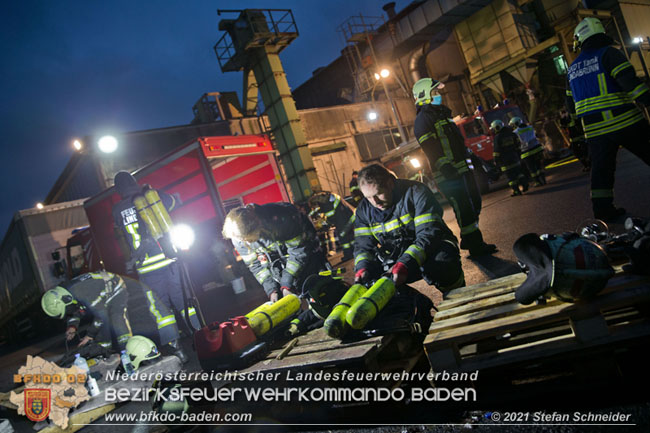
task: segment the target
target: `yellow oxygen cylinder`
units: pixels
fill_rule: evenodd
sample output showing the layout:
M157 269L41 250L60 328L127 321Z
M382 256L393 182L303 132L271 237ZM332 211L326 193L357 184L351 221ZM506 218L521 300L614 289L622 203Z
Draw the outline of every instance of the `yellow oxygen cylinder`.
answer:
M392 278L382 277L364 293L362 297L356 301L348 311L346 317L347 323L354 329L358 330L362 329L378 314L394 295L396 291L395 285Z
M259 311L263 311L273 304L271 301L267 301L245 315L246 319L250 319L253 316Z
M152 211L156 218L161 229L163 234L169 233L173 225L171 218L165 207L162 202L158 193L155 189L148 189L144 194L147 202Z
M299 298L294 294L289 294L265 308L259 309L247 320L257 337L260 337L266 333L275 326L287 319L300 310L301 303Z
M368 288L361 284L353 284L344 295L334 308L326 319L323 325L328 335L333 338L341 338L344 334L347 328L346 315L351 307L368 289Z
M133 203L138 213L139 218L144 222L153 238L157 240L163 236L163 233L157 219L149 206L145 196L139 195L133 198Z

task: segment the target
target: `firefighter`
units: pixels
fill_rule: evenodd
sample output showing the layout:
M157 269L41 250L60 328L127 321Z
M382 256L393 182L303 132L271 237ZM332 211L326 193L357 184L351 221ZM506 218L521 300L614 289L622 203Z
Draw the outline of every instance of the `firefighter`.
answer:
M224 238L232 240L234 246L269 298L273 302L291 293L301 294L302 284L308 276L328 269L329 265L322 249L315 229L308 216L301 212L291 203L269 203L262 205L251 204L233 209L228 214L224 222L223 233Z
M350 193L352 197L351 205L354 207L358 206L358 205L363 198L363 195L359 189L358 184L358 173L356 170L352 172L352 177L349 184Z
M495 133L494 148L493 154L495 163L506 175L509 181L509 185L512 190L512 196L517 196L528 190L528 181L526 177L522 172L520 156L520 141L518 136L509 127L505 126L502 121L497 119L492 122L490 128Z
M464 275L461 265L457 240L442 219L443 211L431 190L420 182L396 178L393 174L381 165L373 164L362 169L359 174L359 186L365 198L357 208L355 223L355 282L365 284L376 279L386 272L390 273L396 286L423 278L429 284L433 284L444 293L454 288L464 286Z
M92 314L93 321L87 332L86 336L81 339L79 346L83 346L93 340L102 347L111 348L112 344L112 332L116 335L118 350L124 350L128 340L132 335L127 316L127 308L128 294L124 280L119 275L103 272L82 274L69 281L62 283L47 291L41 298L41 305L43 310L48 316L62 319L67 318L66 340L71 341L76 335L81 319L87 314Z
M354 211L348 203L336 194L328 192L320 192L312 196L309 200L309 204L313 211L324 214L327 224L335 228L343 251L342 261L353 259L354 223Z
M570 147L574 155L580 162L583 166L583 172L587 172L590 171L591 165L589 154L588 146L585 140L584 133L581 123L579 122L575 113L571 114L563 108L560 112L560 117L559 121L561 126L565 131L569 138L570 143Z
M179 340L180 336L174 312L184 316L186 311L183 296L183 289L179 267L173 258L167 257L160 244L153 238L146 225L141 221L133 201L136 196L142 194L143 189L132 175L124 171L116 173L114 181L116 190L123 199L113 207L113 218L115 224L125 237L131 254L130 262L134 264L140 281L153 290L163 305L155 304L150 291L146 293L150 306L150 310L155 315L162 345L168 344L185 364L188 360L187 356L182 350ZM173 210L179 199L158 190L159 195L164 206L168 211ZM187 310L191 324L195 329L199 329L199 322L194 308L190 306Z
M542 152L543 148L536 136L532 125L528 125L519 117L514 117L509 121L509 125L519 137L520 143L520 159L527 169L531 179L535 182L535 186L545 185L546 181L542 162L543 156Z
M428 159L433 173L433 178L439 189L453 207L460 230L461 238L460 249L468 249L471 255L475 256L491 254L497 250L495 245L485 243L478 223L481 206L481 201L472 170L468 164L469 153L465 145L464 139L455 123L451 119L451 110L441 103L442 99L437 90L444 86L439 82L430 78L424 78L414 83L413 92L418 113L414 125L414 131L420 145Z
M582 123L591 158L591 198L594 217L606 221L612 221L625 213L624 209L615 207L613 190L615 178L616 158L619 145L622 145L650 166L650 126L635 103L650 106L650 92L647 85L637 78L635 70L621 51L611 46L613 42L605 33L603 25L596 17L586 17L578 24L574 32L574 50L582 50L568 70L566 103L570 113L575 113Z

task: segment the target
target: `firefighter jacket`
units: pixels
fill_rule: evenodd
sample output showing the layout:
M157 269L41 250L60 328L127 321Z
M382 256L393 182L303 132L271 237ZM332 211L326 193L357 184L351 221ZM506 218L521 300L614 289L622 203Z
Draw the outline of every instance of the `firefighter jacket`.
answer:
M114 223L122 232L127 240L131 253L131 257L135 258L137 271L140 275L163 268L173 263L173 259L166 257L159 243L150 235L146 225L139 218L131 197L122 200L115 205L112 210ZM173 196L158 190L160 197L165 208L169 211L173 210L176 205L176 200Z
M353 177L350 182L349 185L350 193L352 197L354 205L357 206L358 204L364 197L358 185L358 181L357 179Z
M519 137L520 144L521 160L527 157L538 153L543 150L536 136L534 129L531 125L522 125L514 130L515 134Z
M647 85L637 78L634 67L629 63L622 52L610 46L611 40L605 35L597 34L586 40L579 55L569 68L567 78L567 107L582 120L585 136L589 138L615 132L643 120L643 114L634 104L635 100L647 106L650 105L650 93Z
M309 267L311 261L318 260L323 257L316 231L308 216L300 212L296 207L289 203L271 203L257 206L257 214L263 225L261 237L257 241L249 242L233 239L233 244L245 263L258 281L263 287L267 295L279 290L282 285L293 289L300 282L301 272Z
M434 257L441 242L445 240L456 240L442 219L443 211L431 190L420 182L396 178L393 193L393 206L383 211L377 209L366 200L362 201L356 211L355 228L355 272L361 269L366 269L372 272L381 268L380 262L388 264L392 261L404 263L410 270L420 268L429 257Z
M322 193L314 200L319 208L318 212L323 213L326 219L327 223L337 229L340 237L344 237L345 235L353 232L354 216L354 211L348 203L335 193Z
M494 161L501 171L506 171L520 165L520 141L518 135L514 133L510 127L504 126L495 136L493 153Z
M561 127L566 129L568 133L569 137L571 143L581 142L585 140L584 132L582 128L582 125L575 114L574 112L570 114L559 118Z
M112 300L124 292L126 295L126 287L123 279L118 275L106 272L99 272L97 273L88 273L77 276L73 279L59 285L69 291L73 296L76 302L67 306L66 310L67 322L67 326L77 328L82 318L89 310L90 314L99 309L106 309ZM101 315L94 314L94 321L87 331L87 335L94 339L97 335L104 324L100 317Z
M461 174L469 171L467 160L469 155L463 137L458 128L451 118L451 110L443 105L436 105L426 104L419 107L414 126L414 132L420 145L429 161L434 174L434 180L438 182L456 178Z

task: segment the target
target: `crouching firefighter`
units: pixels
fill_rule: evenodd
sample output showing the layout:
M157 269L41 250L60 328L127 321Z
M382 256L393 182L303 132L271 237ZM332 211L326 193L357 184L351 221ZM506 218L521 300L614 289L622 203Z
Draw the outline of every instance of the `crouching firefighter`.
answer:
M262 205L251 204L230 210L224 222L223 237L232 241L235 248L262 287L269 298L273 303L283 296L293 293L300 294L303 282L308 276L328 269L329 265L322 249L315 229L308 216L289 203L271 203Z
M381 165L373 164L362 169L359 174L359 186L365 198L357 208L355 223L355 282L366 284L388 271L397 286L423 278L429 284L433 284L444 293L450 290L464 285L464 275L461 265L457 240L442 219L443 211L430 189L423 184L416 181L396 179L393 174Z
M127 316L127 309L128 293L123 279L118 275L106 272L82 274L69 281L60 284L44 293L41 299L41 305L43 310L48 316L60 319L67 319L66 339L70 341L76 336L81 319L87 314L92 315L92 325L88 328L86 336L81 339L79 346L83 346L93 340L101 346L110 349L112 345L112 332L116 337L119 351L124 350L128 340L132 335Z
M326 220L329 225L335 227L343 252L342 262L353 258L354 224L354 211L348 203L336 194L328 192L321 192L312 196L309 200L309 205L311 209L324 214Z
M528 181L526 177L522 172L520 156L520 141L518 136L513 132L511 128L504 126L503 122L497 119L492 122L490 128L495 134L493 157L496 164L507 176L509 183L508 183L512 190L512 196L520 195L528 190Z
M191 325L196 329L200 328L194 307L185 309L180 267L173 258L173 250L165 235L171 227L171 221L167 212L175 208L179 200L171 195L152 189L148 186L141 187L133 176L127 172L121 171L116 174L114 181L116 190L123 199L113 207L113 218L115 224L127 240L131 257L130 262L134 264L140 281L153 290L160 302L156 303L150 290L145 293L150 304L150 310L156 318L161 344L170 346L174 352L184 363L188 361L187 355L182 351L179 340L180 336L174 312L180 317L188 314Z

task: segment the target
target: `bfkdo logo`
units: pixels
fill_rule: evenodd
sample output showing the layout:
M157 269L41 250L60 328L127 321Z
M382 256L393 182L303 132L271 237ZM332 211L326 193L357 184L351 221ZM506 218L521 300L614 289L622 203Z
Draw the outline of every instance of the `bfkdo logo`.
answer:
M26 416L32 421L37 422L45 420L49 415L51 407L51 389L25 389L24 392L25 405L24 407Z

